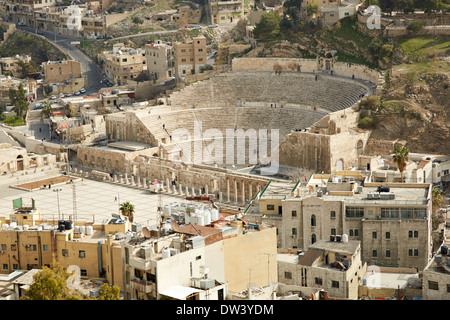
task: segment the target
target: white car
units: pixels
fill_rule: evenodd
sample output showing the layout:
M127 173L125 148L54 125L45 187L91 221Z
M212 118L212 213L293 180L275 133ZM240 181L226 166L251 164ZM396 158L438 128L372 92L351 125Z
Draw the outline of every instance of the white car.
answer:
M74 95L80 95L80 91L76 90L74 93Z
M80 93L82 94L86 93L86 92L85 88L81 88L83 89L80 89Z
M51 97L52 100L55 100L56 98L55 94L54 96L53 94Z

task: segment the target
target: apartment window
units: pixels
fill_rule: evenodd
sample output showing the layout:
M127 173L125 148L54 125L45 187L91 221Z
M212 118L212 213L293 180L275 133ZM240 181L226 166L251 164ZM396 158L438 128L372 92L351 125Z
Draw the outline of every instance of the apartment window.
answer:
M1 251L6 251L7 249L7 245L5 244L1 244Z
M408 233L408 237L411 238L418 238L418 232L417 230L413 231L411 229Z
M2 264L2 269L4 270L8 270L8 264Z
M372 250L372 257L376 258L377 256L377 250Z
M449 293L450 291L450 284L447 284L447 293Z
M354 236L353 229L349 229L349 236L352 236L350 237Z
M49 250L49 246L47 245L43 245L43 251L48 252Z
M185 53L186 51L186 49L181 49L181 52Z
M34 245L26 245L26 251L37 251L37 245L33 244Z
M87 270L85 269L80 269L80 276L88 277L87 276Z
M418 231L414 231L414 238L418 238Z
M390 232L386 232L385 234L385 238L388 239L390 239Z
M331 235L336 235L336 230L337 229L333 228L331 230Z
M297 228L292 228L292 236L297 236Z
M336 281L332 280L332 288L339 288L339 281Z
M79 258L85 258L85 251L83 250L79 250Z
M311 226L316 226L316 217L313 213L311 216Z
M267 210L272 210L270 211L274 210L274 205L267 205L267 208L266 206Z
M181 59L181 62L186 62L186 59Z
M201 258L201 256L196 256L196 260L200 260Z
M68 249L62 249L62 256L67 257L69 256Z
M377 238L377 233L378 232L374 231L372 233L372 238L375 239Z
M123 62L127 62L127 58L123 58L122 61Z
M13 264L13 270L18 270L18 264Z
M200 48L199 50L198 48L198 52L203 52L203 49Z
M390 250L386 250L385 254L386 258L390 258L391 257L390 252Z
M315 277L315 284L318 285L322 285L322 279L317 277Z
M292 212L292 217L297 217L297 213L294 209Z
M290 272L284 272L284 278L287 279L292 279L292 273Z
M428 281L428 286L430 290L439 290L439 287L438 282L434 281Z
M199 61L203 61L203 58L199 58Z
M346 207L346 217L364 217L364 208L360 207Z
M335 218L336 216L336 215L335 211L331 211L330 214L330 218Z

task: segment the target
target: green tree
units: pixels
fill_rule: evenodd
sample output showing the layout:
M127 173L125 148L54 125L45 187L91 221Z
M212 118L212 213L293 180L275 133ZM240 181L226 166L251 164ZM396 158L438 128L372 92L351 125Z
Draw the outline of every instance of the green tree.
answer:
M311 3L307 4L306 8L308 17L309 16L312 16L318 12L319 8L319 7L316 1L312 0Z
M279 35L281 17L276 13L271 11L266 13L262 14L260 21L256 23L255 28L253 32L256 38L261 39L273 39Z
M102 284L99 289L99 295L98 300L121 300L120 295L119 297L120 289L118 286L111 286L107 284Z
M393 161L396 163L401 175L401 181L404 182L403 179L403 172L405 169L407 165L409 158L409 149L404 146L398 146L394 148L393 153Z
M435 210L439 209L442 203L443 199L443 197L441 191L439 187L433 187L432 190L432 204L433 210Z
M17 117L25 118L27 109L28 109L28 103L26 100L26 93L22 83L20 83L18 89L12 88L9 89L9 97L11 102L14 106L13 111L16 113Z
M66 271L68 269L56 263L49 267L44 266L41 272L36 273L33 277L34 282L30 286L25 292L24 296L20 299L25 300L78 300L83 299L83 296L75 290L69 289L67 282L71 275Z
M45 84L47 85L43 85L45 86L43 87L45 95L48 96L53 92L53 89L51 85L49 84Z
M19 60L18 64L20 68L22 77L24 77L32 73L36 73L37 71L36 63L34 61L26 62L23 60Z
M286 0L283 4L284 11L284 15L283 19L290 22L291 28L294 33L296 33L299 29L299 25L301 20L302 4L303 0Z
M121 203L119 210L123 215L128 217L130 222L133 222L133 217L135 210L135 209L134 205L127 201L128 202Z
M4 120L6 118L4 114L5 111L6 113L6 104L4 102L0 102L0 120Z
M43 118L49 118L50 115L52 111L52 106L51 108L52 103L51 102L47 100L42 103L44 106L44 108L42 110L42 114Z

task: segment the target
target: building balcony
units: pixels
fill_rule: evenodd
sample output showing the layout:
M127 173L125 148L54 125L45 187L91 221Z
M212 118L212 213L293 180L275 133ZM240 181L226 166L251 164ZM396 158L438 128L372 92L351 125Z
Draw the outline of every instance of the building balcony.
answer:
M139 292L145 293L147 294L152 292L154 288L154 283L150 281L143 280L138 278L132 278L130 284L130 286L132 290L136 290Z

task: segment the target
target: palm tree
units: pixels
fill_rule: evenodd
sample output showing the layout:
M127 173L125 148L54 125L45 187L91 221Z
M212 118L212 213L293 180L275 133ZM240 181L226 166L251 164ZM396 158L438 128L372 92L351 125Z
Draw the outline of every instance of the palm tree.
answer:
M122 203L121 204L119 209L121 213L125 216L127 216L130 222L133 222L133 215L135 211L134 205L127 201Z
M409 158L409 149L404 146L398 146L394 148L393 153L393 161L396 163L399 170L401 174L401 180L403 184L403 178L403 172L407 165Z
M42 114L43 118L49 118L52 110L52 106L51 108L52 103L49 101L47 100L42 103L44 106L44 108L42 110Z

